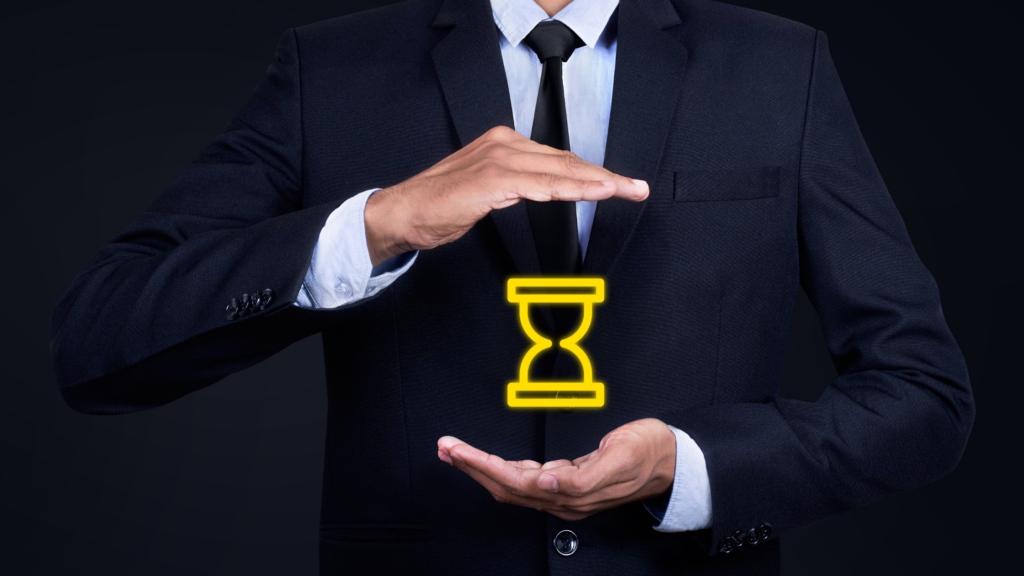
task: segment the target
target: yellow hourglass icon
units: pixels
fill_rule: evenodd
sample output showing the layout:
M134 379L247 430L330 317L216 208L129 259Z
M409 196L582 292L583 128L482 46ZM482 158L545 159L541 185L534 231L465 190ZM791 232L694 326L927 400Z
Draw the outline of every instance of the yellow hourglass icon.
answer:
M598 408L604 405L605 390L602 383L593 382L593 372L589 358L578 344L592 323L594 304L604 302L604 280L599 278L537 278L510 278L507 285L507 298L510 303L518 303L520 323L527 337L535 343L525 354L519 367L519 381L510 383L507 388L507 403L510 408ZM582 305L581 323L574 333L558 342L561 349L574 355L580 363L582 376L580 382L531 382L529 376L530 364L539 353L551 347L553 342L540 334L531 324L529 313L529 304L555 304Z

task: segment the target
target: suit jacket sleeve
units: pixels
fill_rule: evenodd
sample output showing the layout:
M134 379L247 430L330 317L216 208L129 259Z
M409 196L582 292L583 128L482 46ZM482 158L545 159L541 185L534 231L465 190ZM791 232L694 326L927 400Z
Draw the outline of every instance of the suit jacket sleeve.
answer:
M304 279L320 230L340 201L303 209L302 117L297 46L294 30L286 31L279 44L275 62L240 112L229 123L224 134L204 150L186 170L140 217L99 252L55 307L50 320L51 349L58 383L66 402L76 410L92 413L128 412L161 405L255 363L342 317L344 312L309 311L292 305ZM276 294L268 307L232 320L227 319L224 308L232 298L270 288Z
M774 536L937 479L953 469L961 456L975 414L965 361L944 320L936 284L915 253L899 213L892 202L862 138L829 54L825 34L817 33L800 160L798 222L800 281L819 315L827 345L839 375L815 403L770 397L758 403L719 404L674 415L668 421L693 437L705 455L710 480L714 517L712 529L696 534L711 554L733 551L738 543L748 547L758 542L757 527Z

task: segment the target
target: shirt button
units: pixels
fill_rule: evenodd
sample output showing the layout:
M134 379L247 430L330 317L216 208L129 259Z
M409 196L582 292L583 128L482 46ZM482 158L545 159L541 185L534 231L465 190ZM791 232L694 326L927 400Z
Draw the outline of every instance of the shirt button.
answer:
M341 295L346 297L350 295L351 289L347 283L342 282L338 286L338 291Z
M554 537L553 544L555 551L562 556L571 556L578 549L579 542L578 538L575 533L569 530L562 530Z

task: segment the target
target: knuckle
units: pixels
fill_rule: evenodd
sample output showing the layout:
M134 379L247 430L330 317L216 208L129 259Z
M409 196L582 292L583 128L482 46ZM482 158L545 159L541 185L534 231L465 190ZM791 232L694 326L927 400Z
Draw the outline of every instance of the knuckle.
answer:
M504 157L505 155L506 146L497 142L488 142L484 147L482 153L482 157L489 159L496 159Z
M571 172L576 172L587 164L576 154L570 151L565 151L561 156L561 161L564 168Z
M509 132L515 132L510 128L504 125L500 125L492 128L487 131L484 135L490 140L498 140L506 138L509 136Z
M584 176L587 176L589 164L584 160L574 153L570 152L560 158L564 171L570 176L579 179L584 179Z
M549 173L545 173L540 176L540 182L547 192L549 192L553 197L557 195L557 187L560 182L559 177L554 174Z

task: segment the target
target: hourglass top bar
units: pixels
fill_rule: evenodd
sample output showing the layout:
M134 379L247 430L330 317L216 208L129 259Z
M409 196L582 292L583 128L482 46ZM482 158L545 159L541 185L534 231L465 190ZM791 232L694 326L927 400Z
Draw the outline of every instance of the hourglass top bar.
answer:
M581 278L577 277L565 278L529 277L525 278L510 278L507 285L508 301L514 303L596 303L604 301L604 280L600 278Z

